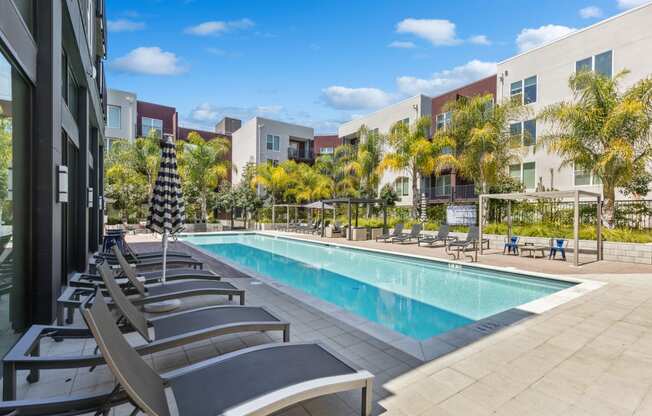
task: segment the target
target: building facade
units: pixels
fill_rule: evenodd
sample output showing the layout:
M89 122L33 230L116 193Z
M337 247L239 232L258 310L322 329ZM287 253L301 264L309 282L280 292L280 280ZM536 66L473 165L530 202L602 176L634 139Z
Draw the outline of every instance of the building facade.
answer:
M410 124L414 123L418 118L425 117L432 118L432 99L424 95L418 95L389 106L363 117L357 118L341 125L338 130L338 136L343 142L355 145L360 140L358 132L361 127L365 126L370 130L375 130L381 134L387 134L392 126L398 122L404 122ZM412 202L412 186L410 176L408 172L402 172L386 171L383 175L380 182L380 187L389 184L395 187L400 200L397 204L402 205L410 205ZM390 151L389 146L384 151Z
M245 167L248 163L260 164L269 163L277 164L290 159L299 162L311 163L314 159L314 150L313 146L314 132L313 128L260 117L255 117L244 123L232 135L232 171L233 183L239 183Z
M137 137L144 137L151 134L157 137L164 137L161 135L172 135L175 141L177 137L178 121L178 114L175 107L168 106L142 101L137 101L136 133Z
M496 88L498 102L513 99L521 100L529 110L529 114L523 120L510 126L511 131L524 134L520 152L521 162L509 167L509 174L522 181L526 189L530 191L540 188L564 190L579 189L602 193L602 187L598 179L587 172L568 166L562 166L560 157L543 149L535 149L535 145L546 132L547 126L535 118L537 114L548 105L574 99L568 84L569 77L579 70L592 70L610 77L626 69L631 72L622 80L621 88L626 88L652 74L652 2L567 35L560 39L508 59L499 63Z
M90 252L97 250L102 235L104 130L107 99L103 63L106 53L106 20L103 0L57 0L53 1L21 0L2 0L0 4L0 151L10 157L0 162L0 305L0 355L13 344L19 332L32 323L51 324L56 314L56 300L69 275L86 269Z
M105 132L107 143L106 149L110 148L110 144L112 140L126 139L132 141L136 139L137 111L137 97L135 93L113 89L109 89L107 97L108 101L107 110L107 120Z
M323 155L332 155L335 149L342 144L342 141L338 135L319 135L314 137L314 153L316 157Z

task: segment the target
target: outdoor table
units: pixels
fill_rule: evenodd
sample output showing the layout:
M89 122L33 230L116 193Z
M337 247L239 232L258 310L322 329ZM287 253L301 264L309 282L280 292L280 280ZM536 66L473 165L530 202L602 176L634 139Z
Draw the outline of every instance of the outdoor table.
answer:
M550 248L549 246L539 245L529 242L527 242L519 246L520 251L522 256L524 256L526 251L530 253L530 257L535 258L535 254L537 251L541 252L542 257L546 257L546 251Z

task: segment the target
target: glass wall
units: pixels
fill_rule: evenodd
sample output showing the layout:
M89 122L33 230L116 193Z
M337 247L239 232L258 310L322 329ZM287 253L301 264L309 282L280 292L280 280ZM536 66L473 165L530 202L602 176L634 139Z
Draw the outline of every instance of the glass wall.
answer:
M0 357L4 354L13 344L24 327L26 318L25 313L26 309L24 291L25 286L24 249L26 241L23 224L26 220L22 202L26 195L27 177L25 177L26 163L20 163L25 159L29 125L28 121L29 89L27 85L0 51Z

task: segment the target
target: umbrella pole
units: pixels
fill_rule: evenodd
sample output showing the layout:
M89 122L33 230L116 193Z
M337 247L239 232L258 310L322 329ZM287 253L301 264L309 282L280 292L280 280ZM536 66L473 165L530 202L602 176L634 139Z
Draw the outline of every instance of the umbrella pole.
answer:
M166 282L167 259L168 241L168 235L167 230L165 230L162 237L163 260L162 277L162 283L165 284Z

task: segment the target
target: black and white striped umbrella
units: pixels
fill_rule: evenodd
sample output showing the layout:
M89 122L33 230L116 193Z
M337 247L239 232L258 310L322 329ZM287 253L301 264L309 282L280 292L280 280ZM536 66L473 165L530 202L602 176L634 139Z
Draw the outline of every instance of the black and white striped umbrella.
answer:
M163 252L163 282L165 282L168 237L182 231L184 226L185 214L185 209L179 174L177 169L176 146L171 136L166 136L160 143L162 153L156 182L150 199L149 214L147 220L146 227L154 232L162 234Z

